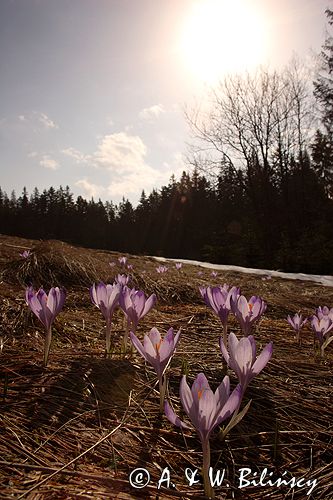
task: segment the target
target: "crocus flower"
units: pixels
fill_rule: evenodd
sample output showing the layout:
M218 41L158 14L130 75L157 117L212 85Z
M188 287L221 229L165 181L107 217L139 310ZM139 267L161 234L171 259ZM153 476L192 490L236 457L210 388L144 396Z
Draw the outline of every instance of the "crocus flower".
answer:
M127 267L128 270L133 270L133 265L132 264L128 264Z
M145 316L151 309L155 305L156 301L156 296L157 295L153 294L147 299L143 291L132 289L130 289L125 285L119 298L119 302L120 306L124 311L131 321L133 325L135 331L136 331L139 320Z
M333 322L333 308L330 309L326 306L323 307L319 306L316 310L316 314L319 320L326 316L328 316Z
M313 315L311 319L311 325L314 332L319 342L322 358L324 355L324 351L325 347L324 343L325 341L325 337L327 337L327 333L332 330L333 326L333 322L328 315L324 315L321 319L315 315Z
M183 376L180 385L180 398L182 405L192 424L197 431L201 441L203 452L203 473L206 496L214 498L214 492L210 484L209 478L210 458L210 448L209 439L212 432L217 426L230 417L233 413L240 405L242 395L242 391L239 384L230 395L230 381L228 376L225 376L222 382L216 390L215 393L211 390L207 379L203 373L199 373L193 384L191 390L187 383L185 374ZM185 428L189 428L188 424L180 420L166 400L164 407L166 415L170 422L179 427Z
M253 336L243 337L239 341L234 333L230 333L228 339L228 351L223 341L220 338L220 348L224 358L230 368L234 370L237 376L242 389L243 395L250 381L266 366L272 355L273 349L272 341L267 344L258 357L256 357L256 342Z
M216 271L212 271L211 273L212 277L215 277L213 278L217 277L218 273Z
M175 264L175 268L178 270L180 270L182 267L182 263L179 262Z
M64 304L66 296L66 292L58 287L51 288L48 295L41 287L36 293L32 287L28 287L26 290L26 302L34 314L35 314L45 327L46 335L44 351L44 365L47 366L48 359L52 335L52 323L61 310Z
M307 321L307 319L306 317L303 321L302 313L300 316L297 312L292 318L290 315L288 315L287 320L288 322L294 329L296 333L296 338L299 343L300 341L300 331Z
M100 309L106 321L106 353L108 357L111 350L111 322L113 314L115 309L119 303L119 298L121 290L121 286L118 284L105 284L102 282L96 285L94 284L90 289L90 294L92 302Z
M266 304L261 297L257 296L252 296L248 302L244 295L240 295L237 299L231 298L231 310L235 315L239 322L242 330L245 336L247 336L250 334L251 328L254 322L258 320L265 311L267 307Z
M124 275L122 274L118 274L115 278L115 283L119 284L120 286L124 286L128 284L129 280L129 276Z
M25 259L27 259L31 254L30 250L26 250L21 253L20 254L21 257Z
M118 260L120 265L125 266L126 266L127 262L127 257L123 256L121 257L119 257Z
M209 287L198 287L202 297L207 305L212 308L215 313L220 319L222 323L223 327L223 340L226 346L227 340L227 326L228 316L231 309L231 297L234 301L238 297L240 292L239 288L235 287L228 288L230 287L225 284L223 286Z
M164 273L168 271L168 267L163 265L159 266L156 269L157 272L160 273Z
M139 320L145 316L156 303L156 295L152 294L147 300L143 291L139 291L134 289L130 289L126 286L124 286L120 295L119 300L119 304L125 314L127 318L127 324L124 337L124 349L126 353L128 333L132 323L132 328L135 334L136 332Z
M151 364L155 370L157 374L159 382L160 398L160 410L162 413L166 387L166 378L164 374L167 367L175 351L180 335L180 329L175 336L174 333L174 329L170 328L164 338L162 338L157 328L152 328L149 334L144 336L143 345L133 332L130 333L131 341L141 355L145 358L147 362Z

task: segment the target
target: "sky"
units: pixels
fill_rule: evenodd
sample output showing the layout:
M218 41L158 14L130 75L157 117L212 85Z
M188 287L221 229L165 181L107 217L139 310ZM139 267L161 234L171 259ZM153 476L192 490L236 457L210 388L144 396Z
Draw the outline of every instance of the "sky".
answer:
M186 155L190 136L183 109L205 98L209 88L227 73L251 70L260 64L280 69L296 54L311 64L315 54L319 54L327 32L325 8L333 8L332 0L0 0L0 187L9 194L13 190L20 196L24 185L30 194L36 186L39 190L68 185L75 195L119 203L124 196L136 205L143 189L147 193L168 183L172 174L179 178L183 170L189 170Z

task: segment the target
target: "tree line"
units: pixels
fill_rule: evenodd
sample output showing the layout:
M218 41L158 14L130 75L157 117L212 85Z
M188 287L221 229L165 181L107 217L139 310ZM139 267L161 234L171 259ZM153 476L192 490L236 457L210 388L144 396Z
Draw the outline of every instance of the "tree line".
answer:
M37 188L29 195L25 187L18 199L13 192L10 197L0 189L0 232L32 238L54 238L89 247L109 249L139 254L152 254L178 258L186 258L251 267L325 274L333 274L333 80L333 40L328 36L320 56L320 66L312 90L304 68L295 60L282 73L260 69L254 74L233 75L227 77L210 92L209 107L186 110L186 117L193 134L189 162L193 167L190 172L184 172L180 179L171 178L167 185L148 194L143 192L136 208L125 198L117 205L111 202L89 201L79 196L75 201L69 187L56 189L52 187L40 193ZM333 11L328 9L326 13L329 25L333 25Z
M208 179L196 170L190 174L184 172L179 180L172 178L167 186L152 191L148 196L143 192L136 208L126 199L117 205L110 202L86 200L79 196L75 201L69 187L56 189L52 187L39 193L37 189L29 196L25 188L17 199L14 192L9 198L0 188L0 233L36 239L58 239L87 247L108 249L124 252L201 260L252 267L329 274L333 272L333 202L326 192L326 179L318 175L316 164L308 154L292 160L289 166L289 175L283 186L277 180L273 185L267 182L254 158L251 178L231 167L223 169L215 180ZM253 181L256 185L254 198L251 191Z

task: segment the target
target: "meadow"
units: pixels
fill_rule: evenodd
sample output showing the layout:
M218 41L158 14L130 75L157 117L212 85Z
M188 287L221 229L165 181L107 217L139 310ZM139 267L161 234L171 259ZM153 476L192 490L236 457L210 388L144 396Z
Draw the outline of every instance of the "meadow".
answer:
M183 415L179 397L179 385L182 373L186 373L191 385L198 373L204 372L213 390L220 384L225 373L218 341L224 330L220 320L204 302L199 291L200 286L223 285L238 286L245 296L259 295L267 304L267 309L253 330L259 353L268 342L273 342L273 355L266 367L250 384L243 399L242 408L251 400L248 412L223 440L217 428L211 436L211 464L214 470L225 470L225 480L215 491L215 498L252 500L333 499L333 392L333 344L328 345L323 359L313 345L313 333L308 322L303 329L301 347L295 340L295 333L287 322L287 315L301 311L304 316L312 316L318 306L333 306L333 288L307 281L263 277L231 271L217 271L185 264L179 269L167 262L168 271L160 273L155 269L161 264L152 257L126 255L130 269L118 261L123 255L116 252L75 247L59 241L37 241L0 235L0 498L57 499L76 498L93 499L170 498L197 499L204 498L202 482L189 486L184 470L201 470L202 452L197 433L173 426L159 411L159 398L155 372L137 352L120 354L124 328L124 313L119 307L115 311L112 323L113 354L108 359L105 355L105 321L101 313L90 301L89 289L95 282L113 283L117 273L130 276L130 286L157 296L157 303L139 323L136 333L140 339L154 327L164 334L172 327L181 333L176 352L168 369L167 399L179 415ZM48 290L54 286L65 287L67 294L63 309L54 321L52 343L47 367L43 366L44 332L42 325L26 304L25 291L28 284ZM249 467L257 479L266 468L275 477L317 479L317 484L308 496L306 487L296 488L255 484L239 489L239 470ZM129 476L137 467L149 470L150 482L142 489L130 486ZM240 338L242 334L236 318L230 313L228 328ZM172 484L156 489L164 469L169 469ZM232 389L238 384L234 372L228 368ZM21 253L30 250L30 257L22 258Z

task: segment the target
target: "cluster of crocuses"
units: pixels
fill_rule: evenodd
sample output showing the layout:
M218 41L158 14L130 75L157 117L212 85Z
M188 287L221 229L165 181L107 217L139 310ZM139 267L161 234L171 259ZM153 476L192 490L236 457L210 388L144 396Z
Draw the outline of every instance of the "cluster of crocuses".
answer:
M212 432L216 427L229 418L229 422L223 431L223 437L239 422L249 408L249 404L239 413L240 405L246 389L251 380L265 367L272 355L273 346L271 342L266 345L259 356L256 355L256 341L250 333L251 327L266 309L266 305L260 297L253 296L248 302L238 288L225 285L217 287L200 287L200 292L207 305L211 307L221 320L224 334L220 339L220 348L227 365L236 373L239 383L231 393L229 376L225 376L218 388L213 392L204 373L199 373L190 388L184 374L180 384L180 399L184 410L198 434L201 442L203 453L203 474L205 493L209 498L214 498L214 492L209 478L210 460L210 437ZM227 327L228 315L231 310L238 319L245 336L239 340L233 332L227 338ZM176 414L167 401L164 403L165 413L170 422L179 427L186 429L190 426L181 420Z
M253 296L248 300L241 294L240 289L234 286L230 287L225 284L223 286L209 287L199 287L200 292L205 302L215 313L219 318L223 326L223 339L225 346L227 342L227 325L229 313L232 312L236 317L245 336L249 335L255 322L259 320L261 316L265 311L267 306L261 297L257 296Z
M168 267L163 265L161 265L156 268L157 273L162 274L167 272L168 271Z
M302 314L297 313L292 317L288 314L287 320L294 330L295 330L297 342L301 345L301 336L300 332L303 326L310 320L311 326L314 333L314 342L317 340L319 344L321 356L324 357L325 348L333 341L333 338L330 333L333 329L333 308L323 307L319 306L316 310L315 314L307 318L303 318Z
M210 459L210 436L214 429L223 422L230 418L228 425L223 430L223 436L240 421L248 409L249 404L240 412L240 405L246 389L251 380L265 367L272 355L272 343L267 344L258 357L256 353L256 342L250 331L252 325L264 311L267 305L258 297L253 297L248 301L241 295L238 288L225 286L201 288L200 291L205 301L221 319L225 335L220 338L220 349L227 364L237 374L239 384L231 393L229 376L226 375L214 393L211 389L204 373L199 373L190 389L184 374L180 384L180 397L182 405L192 424L199 435L203 451L203 472L205 493L213 499L214 493L209 479ZM180 420L165 398L167 384L166 371L175 352L180 336L180 329L176 334L171 327L163 338L157 328L152 328L141 343L135 333L140 319L154 306L157 297L153 294L147 299L143 291L128 288L128 276L118 275L113 284L95 283L90 290L91 300L101 311L106 321L106 350L108 355L111 351L111 323L115 308L119 305L125 313L127 324L125 336L126 342L129 329L132 343L143 357L155 370L159 381L160 403L160 411L164 411L170 422L182 428L189 428L188 424ZM48 295L41 289L36 292L30 287L26 293L27 303L45 326L47 335L44 360L46 366L51 340L51 324L60 311L65 301L65 291L52 287ZM239 341L234 333L230 333L227 339L227 320L231 309L239 320L245 336Z
M34 313L42 323L44 325L46 334L44 348L44 365L47 366L48 358L50 349L52 334L52 325L55 318L61 310L64 304L66 296L65 290L60 289L57 287L51 288L48 295L41 287L36 293L32 287L28 287L26 290L26 302Z
M140 319L144 317L156 303L156 297L154 293L147 299L144 292L127 286L129 278L127 276L118 274L113 284L105 284L101 282L93 285L90 289L90 296L93 303L99 308L105 319L106 323L106 352L108 357L112 352L111 340L112 317L117 306L120 306L124 312L126 320L126 327L123 341L124 351L126 352L128 335L130 328L135 335ZM51 341L51 330L53 322L61 310L65 301L66 292L58 287L50 289L48 295L42 288L35 292L32 287L28 287L26 291L26 301L29 306L43 324L46 331L46 335L44 355L44 364L47 365Z
M143 291L127 287L129 278L124 275L118 275L115 279L114 285L101 283L91 286L90 293L92 301L101 311L106 321L106 352L109 356L111 352L111 326L112 318L115 308L119 305L125 315L126 321L126 325L123 343L123 347L124 353L126 353L128 336L130 330L135 334L140 320L152 309L156 302L156 295L153 294L147 299Z

